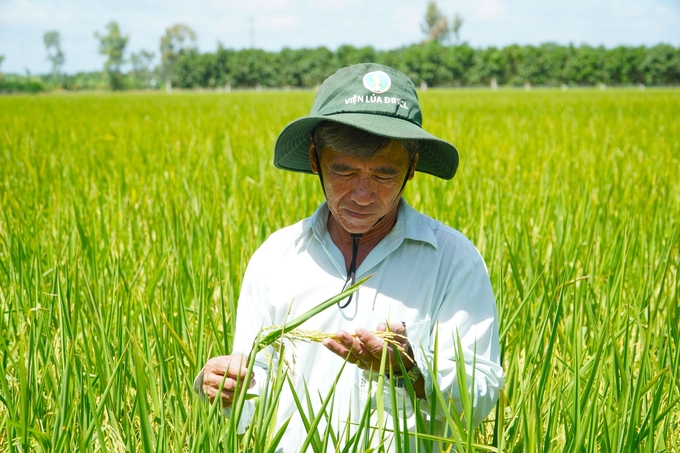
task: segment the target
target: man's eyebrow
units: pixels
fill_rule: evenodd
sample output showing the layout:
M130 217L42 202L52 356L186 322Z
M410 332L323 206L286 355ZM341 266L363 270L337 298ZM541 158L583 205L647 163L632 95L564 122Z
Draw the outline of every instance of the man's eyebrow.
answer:
M393 166L386 165L388 166L373 167L371 170L377 173L388 176L395 176L399 174L399 169ZM342 163L335 163L329 165L331 171L336 172L344 172L353 171L357 168Z
M394 176L400 174L399 169L396 168L391 166L384 166L382 167L378 167L373 169L375 172L389 176Z
M329 164L330 169L335 172L342 172L354 170L354 168L344 164L339 163L335 163L330 165Z

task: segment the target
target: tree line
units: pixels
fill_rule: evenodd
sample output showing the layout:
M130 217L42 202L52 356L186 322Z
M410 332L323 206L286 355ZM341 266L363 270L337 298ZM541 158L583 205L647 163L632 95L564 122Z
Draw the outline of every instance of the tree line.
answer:
M501 48L491 47L477 50L466 44L444 45L435 40L392 50L381 51L368 47L341 46L334 52L324 47L312 49L284 49L278 53L254 49L236 50L221 48L212 53L201 53L189 50L180 54L169 68L168 77L172 83L182 88L257 87L312 87L320 83L340 67L361 62L375 62L394 67L406 73L418 85L441 87L479 86L492 84L512 86L535 85L539 86L638 85L680 85L680 48L662 44L651 47L618 47L611 49L600 47L547 44L536 46L513 45Z
M120 69L70 75L50 74L38 77L18 76L5 76L5 91L37 91L60 87L64 89L155 89L168 82L173 86L187 89L196 88L228 89L235 88L313 88L341 67L361 62L375 62L394 67L408 74L416 84L437 87L487 86L494 83L500 86L549 86L640 85L657 86L680 85L680 48L662 44L651 47L618 47L609 49L600 47L547 44L536 46L512 45L500 48L492 47L476 49L467 44L447 45L434 40L392 50L377 50L371 47L340 46L336 51L323 47L304 49L284 49L278 52L253 49L236 50L220 47L214 52L202 53L190 46L168 51L162 64L152 69L141 63L124 73ZM7 86L14 80L16 87Z
M296 49L285 48L278 52L270 52L260 49L229 49L220 44L215 52L199 53L196 43L196 33L185 24L176 24L168 28L160 40L160 65L151 67L156 54L145 50L127 55L126 50L129 36L124 35L116 21L108 23L103 32L95 32L99 53L107 57L102 71L63 74L61 70L65 60L58 31L48 31L43 37L48 59L52 65L51 73L39 76L0 75L0 92L25 91L96 89L102 90L155 89L166 87L222 89L241 88L307 88L316 86L341 67L364 62L378 62L398 69L409 75L414 82L422 87L509 86L592 86L601 84L619 86L636 85L665 86L680 85L680 49L667 44L634 47L622 46L611 48L554 44L477 48L460 42L460 30L464 20L457 12L450 18L441 12L435 1L429 1L421 28L425 38L422 42L392 50L378 50L371 47L356 47L344 45L333 51L325 47Z

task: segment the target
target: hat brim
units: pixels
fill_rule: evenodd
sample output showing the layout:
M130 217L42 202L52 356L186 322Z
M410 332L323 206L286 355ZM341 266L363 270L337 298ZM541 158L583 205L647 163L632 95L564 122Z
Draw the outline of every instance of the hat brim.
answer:
M280 133L275 144L274 163L277 168L287 170L306 173L312 173L309 157L309 147L311 135L318 124L323 121L331 121L354 127L376 135L399 139L416 139L420 141L419 161L415 170L444 179L451 179L455 174L458 166L459 158L458 152L453 145L430 134L417 125L405 120L388 116L365 113L339 113L334 115L310 116L297 119L287 125Z

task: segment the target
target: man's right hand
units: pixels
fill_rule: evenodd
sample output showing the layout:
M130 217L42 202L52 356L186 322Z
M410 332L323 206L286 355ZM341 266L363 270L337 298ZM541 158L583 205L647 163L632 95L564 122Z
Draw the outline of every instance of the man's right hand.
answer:
M236 397L238 386L242 386L246 382L247 368L247 358L240 355L215 356L207 361L203 370L203 392L211 403L217 398L221 398L222 407L230 407ZM248 384L251 389L256 384L255 379L251 377ZM222 387L222 393L218 392Z

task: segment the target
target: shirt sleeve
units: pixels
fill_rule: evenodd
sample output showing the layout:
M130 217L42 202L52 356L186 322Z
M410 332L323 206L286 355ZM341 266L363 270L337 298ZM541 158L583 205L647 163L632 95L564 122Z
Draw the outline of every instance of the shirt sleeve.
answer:
M475 249L474 257L452 276L437 313L433 314L433 327L430 331L406 332L414 350L416 362L424 377L427 400L422 402L420 409L441 420L446 417L440 402L430 400L435 379L441 394L451 401L460 414L463 410L461 391L466 391L473 401L473 426L478 426L492 410L499 397L504 381L503 370L500 363L500 354L497 309L489 277L482 258ZM468 389L459 388L456 359L459 355L463 358ZM437 370L433 369L435 349L437 343ZM433 406L437 408L436 414L431 414Z
M419 402L419 412L434 417L441 422L445 422L447 409L453 404L457 413L463 414L461 391L465 391L473 402L473 427L478 426L491 412L499 397L504 381L504 374L500 362L498 322L495 300L486 268L479 253L474 248L473 257L456 269L449 277L438 303L434 304L430 313L424 314L422 321L407 324L406 332L414 354L414 359L423 376L426 395L426 399ZM387 384L383 391L384 408L390 413L404 415L408 418L414 417L414 408L405 388L396 388L398 408L392 407L391 389ZM363 370L361 378L363 401L368 398L368 382L376 377ZM463 359L467 390L459 387L457 356ZM437 392L443 397L446 406L442 405L439 396L432 393L436 383Z

